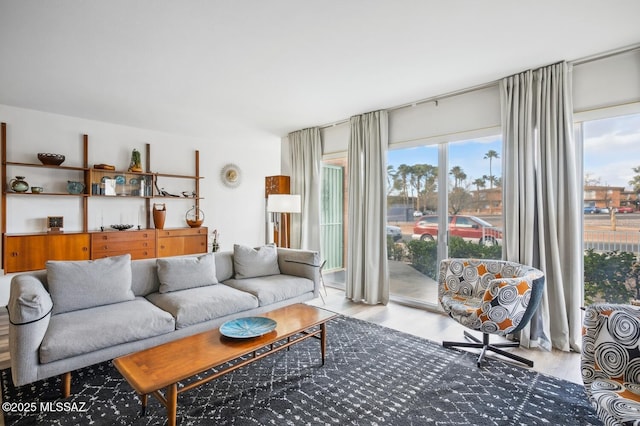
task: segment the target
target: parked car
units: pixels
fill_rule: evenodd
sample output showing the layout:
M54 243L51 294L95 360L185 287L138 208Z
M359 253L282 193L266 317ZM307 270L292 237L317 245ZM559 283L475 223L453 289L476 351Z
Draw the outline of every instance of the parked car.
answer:
M502 244L502 231L492 225L488 222L475 216L459 215L450 215L448 219L449 223L449 232L451 236L457 236L462 238L466 241L472 241L480 244L497 245ZM437 238L438 234L438 215L428 215L419 219L414 225L412 239L433 240Z
M402 237L401 228L397 226L390 225L386 225L386 230L387 236L391 236L394 242L400 240Z
M607 207L603 207L605 208L600 208L600 211L598 212L605 214L610 214L610 209Z
M595 214L600 213L600 209L594 206L584 206L584 214Z
M413 213L413 216L416 217L420 217L424 214L421 211L417 210L416 209Z
M621 213L625 214L628 213L632 213L635 211L634 207L630 206L620 206L615 209L616 213Z

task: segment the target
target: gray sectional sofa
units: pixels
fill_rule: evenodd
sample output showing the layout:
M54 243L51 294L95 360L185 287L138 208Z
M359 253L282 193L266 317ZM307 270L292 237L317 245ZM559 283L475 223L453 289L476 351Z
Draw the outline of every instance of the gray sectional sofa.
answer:
M318 295L319 277L319 253L312 251L288 249L265 246L257 250L235 245L233 252L222 252L196 256L131 261L128 255L92 261L76 262L48 262L46 270L17 275L12 278L8 308L10 318L9 341L13 383L18 386L62 374L70 381L69 372L123 355L220 326L225 321L240 317L256 315L287 305L312 299Z

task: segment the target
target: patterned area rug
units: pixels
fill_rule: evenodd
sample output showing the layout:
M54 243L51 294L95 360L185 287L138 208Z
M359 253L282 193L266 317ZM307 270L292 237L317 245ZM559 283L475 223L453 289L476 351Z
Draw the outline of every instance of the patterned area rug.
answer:
M178 425L185 425L380 425L384 424L405 425L600 425L581 386L491 359L487 367L478 369L474 354L442 347L429 341L353 318L340 317L328 323L328 343L326 365L320 366L319 341L311 339L180 395L178 399ZM60 400L60 380L52 379L17 388L13 387L8 369L1 372L3 398L7 408L36 408L28 413L5 411L6 425L156 425L166 423L166 410L150 396L146 417L141 417L138 397L109 362L74 372L72 382L72 397Z

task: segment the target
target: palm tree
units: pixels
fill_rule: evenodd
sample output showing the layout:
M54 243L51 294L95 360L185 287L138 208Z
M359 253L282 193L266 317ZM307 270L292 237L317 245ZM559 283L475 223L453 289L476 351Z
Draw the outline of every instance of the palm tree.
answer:
M478 213L480 210L480 188L485 188L486 186L485 179L483 178L477 178L471 183L476 186L477 209Z
M628 182L633 188L634 192L639 193L640 193L640 166L636 167L631 168L635 174L636 172L636 175Z
M463 169L459 166L455 166L450 170L449 174L453 176L454 178L454 188L458 188L464 179L468 176L464 173Z
M498 152L494 150L490 150L485 154L484 159L489 159L490 163L490 172L489 176L490 186L491 190L493 188L494 178L492 172L492 161L494 158L496 159L500 158Z

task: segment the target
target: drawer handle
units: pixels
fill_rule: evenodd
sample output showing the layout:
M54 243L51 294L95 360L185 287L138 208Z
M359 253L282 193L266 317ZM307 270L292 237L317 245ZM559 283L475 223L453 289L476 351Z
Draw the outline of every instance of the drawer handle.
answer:
M11 257L15 257L19 256L19 252L14 251L14 253L13 251L11 255L13 256Z
M147 238L148 236L147 232L146 234L145 232L143 235L144 238Z
M108 248L108 246L106 245L102 247L104 248L102 249L107 250Z
M103 240L107 240L108 238L108 236L104 235L102 237Z
M85 252L89 250L88 249L87 247L83 247L82 250L83 251Z
M148 243L146 242L144 242L143 245L144 247L148 247Z

